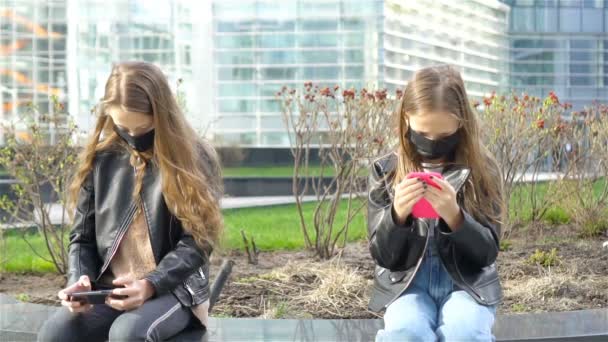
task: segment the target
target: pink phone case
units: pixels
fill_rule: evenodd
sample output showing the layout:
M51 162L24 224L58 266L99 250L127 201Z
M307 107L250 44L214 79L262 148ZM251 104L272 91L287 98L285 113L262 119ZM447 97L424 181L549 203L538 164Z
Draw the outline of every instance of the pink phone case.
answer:
M439 218L439 216L430 203L424 198L415 203L412 209L412 216L416 218ZM410 178L420 178L428 184L437 188L441 190L441 187L428 177L432 176L435 178L443 179L442 174L435 172L412 172L405 177Z

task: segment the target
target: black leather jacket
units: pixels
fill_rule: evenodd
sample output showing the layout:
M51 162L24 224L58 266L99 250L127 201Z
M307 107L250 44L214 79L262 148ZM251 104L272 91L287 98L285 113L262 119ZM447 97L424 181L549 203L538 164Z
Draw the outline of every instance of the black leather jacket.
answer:
M369 249L376 264L374 276L374 284L368 309L377 312L382 311L407 289L420 266L429 243L436 243L439 256L456 285L467 292L481 305L493 305L502 302L502 291L495 263L499 248L499 226L478 222L462 208L464 221L458 231L452 232L443 219L419 219L408 216L404 225L397 225L393 218L392 207L394 193L390 184L390 177L383 177L395 171L397 164L397 154L391 153L376 160L372 165L368 182L368 227ZM456 189L458 203L462 203L462 187L468 179L471 170L467 167L454 165L445 169L442 176ZM435 239L429 239L428 229L434 229Z
M68 286L76 282L81 275L88 275L94 285L108 268L121 240L134 217L136 204L131 195L134 187L135 171L129 161L129 153L121 147L97 153L93 167L80 190L73 226L69 236L69 263ZM146 165L141 194L145 217L148 224L151 245L157 267L145 276L155 288L155 297L171 291L186 308L201 303L209 298L209 257L211 249L204 251L197 246L192 236L184 231L180 222L168 209L161 192L161 179L158 169L152 161ZM214 192L215 198L218 202L222 193ZM203 164L206 160L204 154L201 159Z

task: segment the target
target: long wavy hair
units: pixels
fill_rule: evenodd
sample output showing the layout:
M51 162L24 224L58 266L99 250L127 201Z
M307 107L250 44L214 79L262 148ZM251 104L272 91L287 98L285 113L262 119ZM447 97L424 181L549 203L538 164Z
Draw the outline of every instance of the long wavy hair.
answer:
M169 210L181 223L186 232L192 235L198 246L205 252L217 245L224 226L219 203L223 190L219 160L216 151L206 140L202 139L188 123L177 102L161 69L152 64L143 62L122 62L114 65L105 87L105 94L96 107L98 118L89 142L85 145L80 157L80 163L74 175L69 190L69 208L74 209L81 186L92 169L95 157L98 152L118 149L130 152L130 162L136 168L135 185L132 195L135 201L139 201L146 164L151 162L158 167L161 178L163 196ZM114 131L114 122L107 112L108 108L118 108L124 111L150 114L153 118L155 133L153 148L142 153L130 148Z
M398 146L395 152L398 157L398 165L394 174L390 176L394 185L398 184L411 171L422 171L422 159L408 138L409 117L433 111L452 113L459 122L460 139L452 158L446 162L446 166L457 164L467 166L472 170L468 182L464 185L463 200L463 208L478 220L483 220L489 223L504 223L505 208L501 170L495 158L482 142L480 130L481 124L475 111L469 102L463 81L459 72L451 65L443 64L419 69L408 83L404 91L401 103L394 115L395 125L398 131Z

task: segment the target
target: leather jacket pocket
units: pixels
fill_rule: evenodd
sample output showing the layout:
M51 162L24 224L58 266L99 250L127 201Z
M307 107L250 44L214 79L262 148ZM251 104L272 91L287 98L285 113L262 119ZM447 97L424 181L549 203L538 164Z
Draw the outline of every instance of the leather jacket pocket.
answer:
M403 283L408 281L410 276L412 276L415 269L415 267L402 271L391 271L376 265L374 280L374 285L378 290L391 293L395 291L403 288Z
M492 305L500 303L503 298L503 292L495 262L489 266L483 267L480 271L474 272L468 271L464 276L464 280L469 284L472 289L486 305Z
M481 274L477 279L473 286L478 294L483 298L488 305L493 305L501 302L503 298L503 293L502 288L496 267L495 263L490 265L483 268Z
M477 288L477 293L484 298L487 305L492 305L499 304L503 299L503 294L502 287L498 278L497 278L489 282L484 284L478 287Z

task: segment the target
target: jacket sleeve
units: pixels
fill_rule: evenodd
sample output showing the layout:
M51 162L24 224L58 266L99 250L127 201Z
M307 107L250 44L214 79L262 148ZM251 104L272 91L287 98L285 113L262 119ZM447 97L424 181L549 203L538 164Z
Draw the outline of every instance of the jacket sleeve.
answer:
M368 233L369 249L372 257L379 266L392 270L397 270L400 266L405 264L405 260L407 257L407 247L410 234L412 232L414 224L411 214L406 218L405 224L401 225L394 220L392 207L393 203L389 191L386 187L387 182L382 179L383 175L381 166L376 163L372 163L367 185L368 189L367 223Z
M101 261L97 252L95 228L95 214L94 205L95 197L93 183L93 172L90 172L84 181L80 189L72 228L69 235L68 254L68 281L67 286L74 284L83 275L87 275L92 283L96 278L100 269Z
M144 278L148 280L154 287L156 295L161 295L167 293L172 290L186 279L201 266L209 262L209 256L212 249L209 245L204 251L196 244L192 235L187 233L181 228L182 233L181 237L174 249L165 255L154 270L148 273Z
M173 250L172 250L163 257L155 269L149 273L144 277L153 285L156 295L161 295L170 291L187 279L190 275L202 266L209 263L209 257L212 251L212 245L207 245L202 249L196 243L193 236L185 231L178 219L178 224L182 233L180 239ZM216 184L221 181L220 171L215 158L211 158L207 153L210 151L205 151L201 156L201 165L211 187L212 199L217 202L218 207L222 194L221 185Z
M454 231L451 230L443 219L439 219L439 228L441 235L451 240L460 254L466 256L469 260L482 267L488 266L495 262L497 258L499 250L499 238L501 226L498 222L493 224L476 220L473 216L461 207L460 209L464 219L460 226ZM500 212L500 204L492 205L497 216Z

